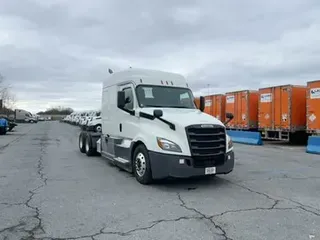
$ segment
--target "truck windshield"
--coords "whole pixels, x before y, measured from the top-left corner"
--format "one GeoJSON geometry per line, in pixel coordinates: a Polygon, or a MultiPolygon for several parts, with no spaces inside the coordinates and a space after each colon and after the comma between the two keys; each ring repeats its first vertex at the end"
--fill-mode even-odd
{"type": "Polygon", "coordinates": [[[136,87],[136,91],[138,102],[140,107],[152,107],[175,108],[184,108],[195,109],[196,107],[194,101],[193,95],[190,89],[186,88],[181,88],[175,87],[144,85],[140,85],[136,87]]]}

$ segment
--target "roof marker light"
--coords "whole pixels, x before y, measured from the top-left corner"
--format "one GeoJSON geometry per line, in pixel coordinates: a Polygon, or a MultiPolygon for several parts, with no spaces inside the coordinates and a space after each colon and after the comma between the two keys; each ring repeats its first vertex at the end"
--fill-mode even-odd
{"type": "Polygon", "coordinates": [[[162,85],[163,83],[163,81],[161,80],[162,85]]]}
{"type": "Polygon", "coordinates": [[[173,85],[173,82],[171,80],[171,85],[173,85]]]}
{"type": "Polygon", "coordinates": [[[166,81],[167,86],[168,85],[168,81],[166,81]]]}
{"type": "Polygon", "coordinates": [[[142,83],[142,79],[140,79],[140,83],[142,83]]]}

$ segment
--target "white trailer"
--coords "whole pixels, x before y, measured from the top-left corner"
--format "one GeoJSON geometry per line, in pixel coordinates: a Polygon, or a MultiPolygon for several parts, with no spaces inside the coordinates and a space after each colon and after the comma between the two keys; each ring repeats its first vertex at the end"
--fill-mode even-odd
{"type": "MultiPolygon", "coordinates": [[[[234,167],[234,157],[233,144],[230,137],[226,133],[225,125],[217,119],[203,112],[204,108],[204,97],[200,97],[200,111],[195,105],[193,95],[184,77],[178,74],[154,70],[138,69],[129,69],[124,71],[113,73],[103,83],[101,114],[102,132],[98,133],[89,131],[82,131],[79,136],[79,148],[82,153],[86,153],[88,156],[99,155],[105,158],[117,166],[135,175],[137,181],[143,184],[149,184],[154,179],[162,179],[170,177],[183,178],[230,173],[234,167]]],[[[232,118],[232,114],[227,114],[227,117],[232,118]]]]}

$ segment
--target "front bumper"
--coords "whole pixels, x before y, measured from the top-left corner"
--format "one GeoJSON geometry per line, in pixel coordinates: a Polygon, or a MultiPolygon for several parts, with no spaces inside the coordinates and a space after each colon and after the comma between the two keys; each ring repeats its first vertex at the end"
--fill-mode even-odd
{"type": "MultiPolygon", "coordinates": [[[[205,176],[205,168],[197,168],[193,167],[193,161],[192,157],[188,156],[180,156],[169,154],[164,154],[156,152],[149,151],[149,155],[153,179],[161,179],[170,177],[179,178],[186,178],[198,176],[205,176]],[[185,159],[183,164],[180,163],[180,159],[185,159]],[[186,162],[187,159],[192,164],[188,165],[186,162]]],[[[233,170],[235,162],[234,158],[234,153],[235,152],[231,151],[225,154],[225,163],[222,165],[216,167],[216,174],[228,174],[233,170]]]]}

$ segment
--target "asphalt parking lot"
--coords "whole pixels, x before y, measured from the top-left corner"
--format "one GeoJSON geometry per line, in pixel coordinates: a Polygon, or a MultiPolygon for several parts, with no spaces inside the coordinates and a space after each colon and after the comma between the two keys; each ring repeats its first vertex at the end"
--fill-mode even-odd
{"type": "Polygon", "coordinates": [[[36,124],[20,124],[13,133],[0,137],[0,239],[103,239],[114,240],[155,239],[159,240],[178,239],[184,240],[239,239],[244,240],[259,239],[294,240],[320,239],[320,156],[306,154],[302,148],[282,147],[272,145],[258,146],[235,145],[236,166],[231,174],[210,179],[184,180],[165,181],[148,186],[140,185],[131,175],[112,166],[100,157],[89,158],[79,152],[77,143],[79,128],[58,122],[40,122],[36,124]]]}

